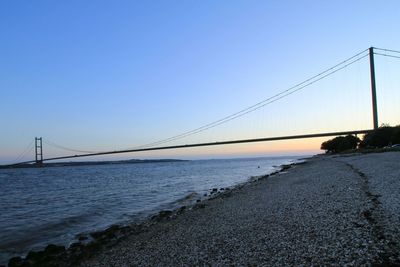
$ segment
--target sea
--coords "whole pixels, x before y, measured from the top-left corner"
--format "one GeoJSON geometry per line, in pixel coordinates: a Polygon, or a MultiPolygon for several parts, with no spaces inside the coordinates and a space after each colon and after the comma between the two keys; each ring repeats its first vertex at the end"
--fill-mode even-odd
{"type": "Polygon", "coordinates": [[[34,168],[0,169],[0,264],[6,264],[12,256],[25,256],[30,250],[41,250],[49,244],[54,244],[67,246],[77,241],[78,234],[85,234],[104,229],[115,224],[121,225],[140,222],[162,210],[174,209],[184,205],[190,205],[204,198],[215,188],[231,188],[247,181],[253,177],[267,174],[280,169],[279,165],[294,163],[301,159],[297,157],[268,157],[233,159],[222,159],[120,164],[34,168]]]}

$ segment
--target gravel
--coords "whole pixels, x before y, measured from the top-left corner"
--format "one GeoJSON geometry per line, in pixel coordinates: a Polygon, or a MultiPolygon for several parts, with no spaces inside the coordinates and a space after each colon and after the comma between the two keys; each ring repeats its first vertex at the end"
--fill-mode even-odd
{"type": "Polygon", "coordinates": [[[224,193],[213,199],[203,201],[192,209],[188,210],[177,216],[168,217],[153,225],[144,232],[127,236],[111,246],[105,246],[89,258],[81,262],[81,266],[222,266],[230,265],[249,266],[291,266],[296,265],[362,266],[400,264],[400,185],[400,152],[342,156],[319,156],[308,159],[305,164],[295,165],[288,170],[247,184],[224,193]]]}

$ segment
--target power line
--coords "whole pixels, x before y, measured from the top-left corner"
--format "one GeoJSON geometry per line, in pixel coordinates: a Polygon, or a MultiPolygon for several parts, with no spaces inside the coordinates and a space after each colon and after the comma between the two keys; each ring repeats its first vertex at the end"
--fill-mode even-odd
{"type": "Polygon", "coordinates": [[[360,60],[369,54],[361,55],[369,49],[366,49],[353,56],[323,71],[318,74],[311,77],[275,95],[246,108],[239,111],[216,121],[210,123],[189,131],[161,140],[136,147],[137,148],[148,147],[174,141],[196,134],[215,127],[247,114],[276,101],[294,93],[322,79],[327,77],[348,66],[360,60]],[[343,66],[341,65],[346,64],[343,66]]]}

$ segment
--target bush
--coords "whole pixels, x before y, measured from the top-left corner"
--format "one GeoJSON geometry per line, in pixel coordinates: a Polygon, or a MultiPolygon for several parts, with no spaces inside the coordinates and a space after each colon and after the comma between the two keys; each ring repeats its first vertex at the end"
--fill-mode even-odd
{"type": "Polygon", "coordinates": [[[348,135],[344,137],[342,136],[336,137],[321,144],[321,148],[322,150],[326,150],[327,153],[336,153],[341,152],[346,150],[355,149],[360,141],[360,139],[352,135],[348,135]]]}
{"type": "Polygon", "coordinates": [[[364,135],[362,142],[360,144],[360,148],[381,148],[395,144],[400,143],[400,126],[392,127],[385,125],[383,125],[377,129],[364,135]]]}
{"type": "Polygon", "coordinates": [[[393,132],[391,140],[392,145],[396,144],[400,144],[400,125],[398,126],[396,126],[393,132]]]}

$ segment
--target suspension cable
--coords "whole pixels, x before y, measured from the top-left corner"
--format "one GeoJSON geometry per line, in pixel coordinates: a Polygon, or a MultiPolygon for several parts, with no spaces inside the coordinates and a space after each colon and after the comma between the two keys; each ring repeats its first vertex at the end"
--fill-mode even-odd
{"type": "Polygon", "coordinates": [[[360,60],[369,54],[361,55],[369,49],[366,49],[353,56],[323,71],[318,74],[311,77],[275,95],[257,103],[240,111],[208,124],[202,126],[192,130],[164,139],[136,147],[137,148],[149,147],[178,140],[204,131],[215,127],[247,114],[267,105],[285,97],[294,93],[318,81],[323,79],[360,60]]]}
{"type": "Polygon", "coordinates": [[[71,148],[66,147],[58,144],[49,140],[46,138],[47,139],[43,139],[43,143],[44,142],[49,145],[60,149],[73,152],[86,153],[97,153],[101,151],[91,151],[79,150],[71,148]]]}
{"type": "Polygon", "coordinates": [[[34,140],[32,140],[26,148],[25,146],[25,148],[14,161],[15,162],[17,162],[23,158],[27,153],[27,152],[32,150],[33,146],[33,144],[34,140]]]}
{"type": "Polygon", "coordinates": [[[374,52],[375,55],[378,55],[388,57],[400,59],[400,56],[391,55],[379,53],[374,52]]]}
{"type": "Polygon", "coordinates": [[[374,47],[374,49],[383,51],[388,52],[396,53],[400,53],[400,51],[388,49],[374,47]]]}

